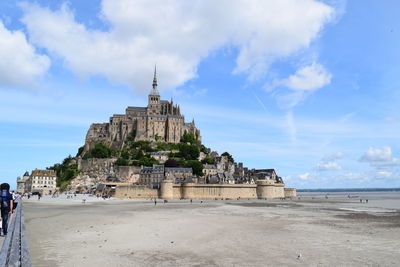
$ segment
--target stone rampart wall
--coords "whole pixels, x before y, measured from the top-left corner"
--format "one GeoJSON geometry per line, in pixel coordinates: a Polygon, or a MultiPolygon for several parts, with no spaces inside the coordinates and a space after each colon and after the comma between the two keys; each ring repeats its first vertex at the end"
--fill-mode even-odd
{"type": "Polygon", "coordinates": [[[295,196],[295,189],[284,190],[284,184],[277,184],[269,181],[265,182],[263,181],[258,183],[257,185],[253,184],[197,184],[193,183],[175,184],[171,181],[166,180],[162,181],[160,190],[154,189],[150,189],[145,186],[134,185],[128,186],[117,186],[115,196],[122,198],[150,198],[159,197],[163,199],[235,199],[239,198],[248,199],[257,199],[255,198],[266,199],[282,198],[286,197],[285,192],[292,197],[295,196]]]}
{"type": "Polygon", "coordinates": [[[159,196],[158,189],[151,189],[145,186],[136,185],[132,185],[128,186],[125,185],[121,186],[117,186],[115,191],[115,195],[113,196],[120,198],[158,198],[159,196]]]}
{"type": "Polygon", "coordinates": [[[180,184],[173,184],[173,198],[178,199],[182,198],[182,189],[180,184]]]}
{"type": "Polygon", "coordinates": [[[297,197],[297,193],[296,188],[285,188],[284,190],[285,198],[295,198],[297,197]]]}
{"type": "Polygon", "coordinates": [[[177,192],[179,195],[174,194],[174,198],[195,199],[203,199],[228,198],[232,199],[241,198],[257,198],[256,189],[256,185],[238,184],[202,184],[186,183],[181,186],[179,193],[175,189],[173,193],[177,192]]]}

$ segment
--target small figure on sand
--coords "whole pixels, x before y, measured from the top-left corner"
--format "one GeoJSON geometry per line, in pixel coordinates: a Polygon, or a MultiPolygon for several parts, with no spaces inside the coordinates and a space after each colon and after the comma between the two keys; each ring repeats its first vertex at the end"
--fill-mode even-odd
{"type": "Polygon", "coordinates": [[[41,198],[41,193],[39,191],[38,196],[38,200],[42,199],[41,198]]]}
{"type": "Polygon", "coordinates": [[[156,198],[154,201],[154,205],[156,206],[157,202],[156,198]]]}
{"type": "Polygon", "coordinates": [[[362,199],[360,199],[360,203],[362,203],[362,199]]]}
{"type": "Polygon", "coordinates": [[[194,202],[192,201],[194,200],[190,199],[190,203],[194,202]]]}
{"type": "Polygon", "coordinates": [[[368,199],[366,199],[366,203],[368,203],[368,199]]]}

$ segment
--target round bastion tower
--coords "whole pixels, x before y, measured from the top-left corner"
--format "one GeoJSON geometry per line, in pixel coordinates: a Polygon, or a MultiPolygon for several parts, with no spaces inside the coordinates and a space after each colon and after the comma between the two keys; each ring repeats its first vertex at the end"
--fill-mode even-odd
{"type": "Polygon", "coordinates": [[[167,179],[162,181],[161,180],[160,197],[162,199],[173,199],[173,180],[169,180],[167,179]]]}
{"type": "Polygon", "coordinates": [[[257,183],[257,189],[256,187],[257,196],[259,199],[263,199],[268,198],[266,199],[279,198],[283,198],[285,197],[284,192],[284,184],[282,183],[275,183],[274,181],[266,179],[264,180],[258,180],[257,183]]]}

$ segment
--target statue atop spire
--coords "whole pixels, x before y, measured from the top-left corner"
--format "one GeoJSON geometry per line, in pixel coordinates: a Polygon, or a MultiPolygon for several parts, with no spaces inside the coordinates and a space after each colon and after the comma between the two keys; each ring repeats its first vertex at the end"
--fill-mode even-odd
{"type": "Polygon", "coordinates": [[[155,64],[154,73],[153,82],[152,86],[152,90],[150,95],[159,95],[159,93],[157,87],[157,77],[156,66],[155,64]]]}

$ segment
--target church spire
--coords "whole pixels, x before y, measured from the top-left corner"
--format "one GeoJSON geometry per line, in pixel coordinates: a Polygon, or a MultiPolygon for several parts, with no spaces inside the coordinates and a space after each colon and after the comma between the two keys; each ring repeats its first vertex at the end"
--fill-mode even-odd
{"type": "Polygon", "coordinates": [[[151,95],[159,95],[159,93],[157,87],[157,77],[156,66],[155,64],[154,73],[153,81],[152,88],[153,86],[151,93],[151,95]]]}

